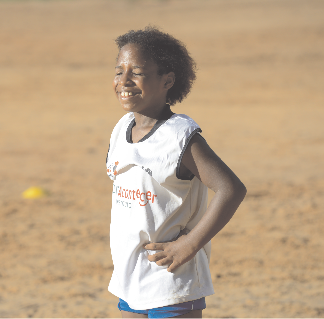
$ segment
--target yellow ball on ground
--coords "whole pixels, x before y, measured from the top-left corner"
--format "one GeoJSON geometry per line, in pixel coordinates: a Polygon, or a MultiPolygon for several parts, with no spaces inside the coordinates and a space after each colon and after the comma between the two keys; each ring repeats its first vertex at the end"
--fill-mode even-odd
{"type": "Polygon", "coordinates": [[[25,198],[38,198],[43,197],[47,195],[47,192],[43,189],[39,187],[31,187],[27,189],[22,193],[22,197],[25,198]]]}

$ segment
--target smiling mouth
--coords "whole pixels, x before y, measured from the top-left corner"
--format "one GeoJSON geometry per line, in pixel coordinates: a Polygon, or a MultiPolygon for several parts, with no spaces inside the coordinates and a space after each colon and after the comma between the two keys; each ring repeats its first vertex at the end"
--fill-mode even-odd
{"type": "Polygon", "coordinates": [[[122,92],[119,94],[123,97],[131,97],[136,95],[140,93],[137,92],[122,92]]]}

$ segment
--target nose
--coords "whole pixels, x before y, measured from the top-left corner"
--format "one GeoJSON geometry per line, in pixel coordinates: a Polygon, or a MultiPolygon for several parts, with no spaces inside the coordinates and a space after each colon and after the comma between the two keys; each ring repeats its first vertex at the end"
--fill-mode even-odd
{"type": "Polygon", "coordinates": [[[133,84],[133,82],[130,77],[130,72],[126,72],[128,71],[125,72],[120,76],[119,80],[119,84],[123,86],[129,86],[133,84]]]}

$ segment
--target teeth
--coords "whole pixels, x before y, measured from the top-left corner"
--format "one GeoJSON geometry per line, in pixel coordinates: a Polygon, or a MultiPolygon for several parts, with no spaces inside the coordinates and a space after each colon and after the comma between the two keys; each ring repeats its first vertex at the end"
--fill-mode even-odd
{"type": "Polygon", "coordinates": [[[125,97],[129,96],[133,96],[133,93],[131,92],[121,92],[121,94],[120,92],[121,96],[125,97]]]}

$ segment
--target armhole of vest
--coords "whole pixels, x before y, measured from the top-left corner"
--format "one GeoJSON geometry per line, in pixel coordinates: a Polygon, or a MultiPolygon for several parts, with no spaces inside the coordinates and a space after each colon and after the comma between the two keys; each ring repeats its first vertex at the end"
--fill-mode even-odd
{"type": "Polygon", "coordinates": [[[182,150],[179,158],[178,161],[176,169],[176,177],[181,180],[190,180],[190,181],[196,176],[193,174],[187,178],[182,178],[180,175],[180,167],[182,160],[184,154],[187,148],[189,143],[193,136],[197,133],[201,133],[203,131],[199,128],[196,128],[187,138],[185,144],[182,150]]]}
{"type": "Polygon", "coordinates": [[[108,156],[110,148],[110,143],[109,145],[106,157],[106,166],[108,162],[108,156]]]}

